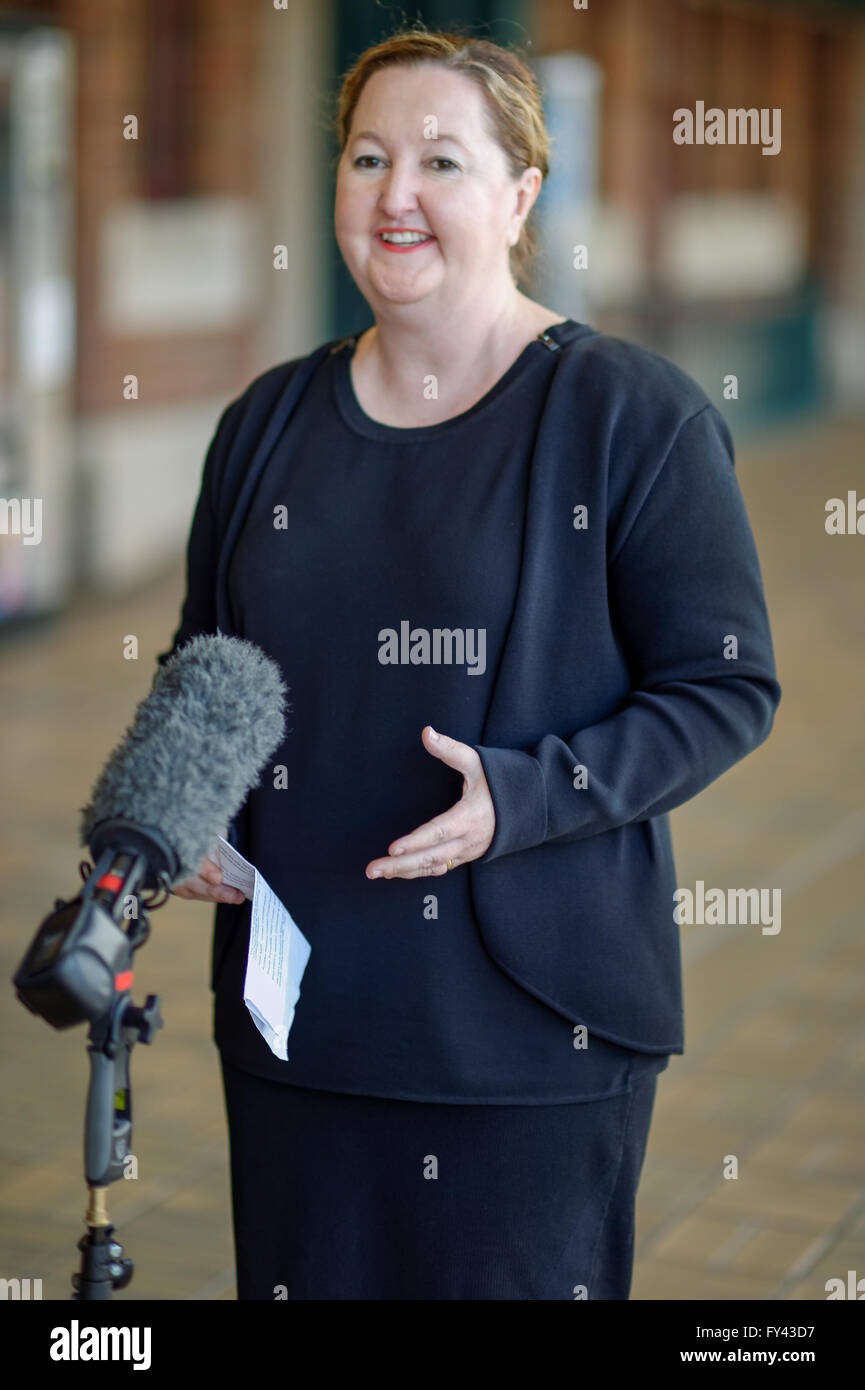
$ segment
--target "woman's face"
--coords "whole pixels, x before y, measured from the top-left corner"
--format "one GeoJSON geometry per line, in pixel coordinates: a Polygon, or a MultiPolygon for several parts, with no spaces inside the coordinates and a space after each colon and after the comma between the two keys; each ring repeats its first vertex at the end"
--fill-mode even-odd
{"type": "Polygon", "coordinates": [[[338,166],[334,224],[338,246],[358,287],[372,308],[429,301],[438,311],[463,300],[500,302],[503,286],[511,282],[507,254],[541,186],[540,170],[527,169],[517,181],[510,176],[504,152],[489,132],[485,98],[473,80],[433,64],[383,68],[367,81],[354,111],[351,132],[338,166]],[[424,240],[416,246],[386,244],[387,231],[404,230],[423,234],[424,240]]]}

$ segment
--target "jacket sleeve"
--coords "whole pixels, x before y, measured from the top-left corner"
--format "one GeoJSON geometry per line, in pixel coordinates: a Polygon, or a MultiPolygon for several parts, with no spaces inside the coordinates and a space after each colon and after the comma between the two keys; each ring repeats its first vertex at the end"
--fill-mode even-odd
{"type": "MultiPolygon", "coordinates": [[[[216,580],[221,538],[218,520],[217,499],[226,459],[236,431],[243,401],[242,396],[229,404],[222,413],[207,450],[202,471],[200,488],[192,520],[186,548],[186,589],[179,622],[169,649],[156,656],[157,665],[161,668],[187,640],[198,633],[216,633],[216,580]]],[[[238,813],[226,828],[224,837],[233,845],[238,845],[238,813]]]]}
{"type": "Polygon", "coordinates": [[[617,538],[607,563],[609,613],[632,675],[632,692],[610,716],[563,738],[550,732],[528,750],[474,745],[481,759],[497,816],[493,840],[478,864],[546,842],[571,842],[671,811],[702,790],[769,736],[780,697],[757,552],[735,471],[732,440],[722,416],[710,403],[682,423],[627,533],[617,538]]]}
{"type": "Polygon", "coordinates": [[[226,458],[237,426],[241,402],[239,398],[230,403],[222,413],[207,451],[202,471],[200,488],[189,532],[186,551],[186,588],[179,623],[169,649],[157,655],[156,660],[160,668],[191,637],[200,633],[216,633],[216,576],[220,545],[217,503],[218,489],[226,458]]]}

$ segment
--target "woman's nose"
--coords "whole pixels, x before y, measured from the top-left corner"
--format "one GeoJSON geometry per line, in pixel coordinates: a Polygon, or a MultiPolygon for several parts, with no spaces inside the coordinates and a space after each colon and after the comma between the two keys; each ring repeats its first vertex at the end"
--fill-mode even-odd
{"type": "Polygon", "coordinates": [[[383,213],[394,219],[407,212],[418,209],[418,189],[417,178],[407,169],[395,166],[385,173],[384,183],[379,196],[379,206],[383,213]]]}

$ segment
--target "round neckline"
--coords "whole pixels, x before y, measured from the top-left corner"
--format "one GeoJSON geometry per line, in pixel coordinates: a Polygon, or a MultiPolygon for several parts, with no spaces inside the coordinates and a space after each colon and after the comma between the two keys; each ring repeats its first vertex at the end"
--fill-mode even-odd
{"type": "Polygon", "coordinates": [[[561,347],[559,336],[563,331],[582,326],[572,319],[567,318],[544,329],[527,344],[511,365],[480,399],[466,410],[445,420],[426,426],[398,427],[379,422],[367,415],[358,401],[351,378],[350,364],[357,341],[363,330],[345,339],[333,356],[335,369],[334,386],[338,406],[344,422],[354,431],[374,440],[393,442],[407,442],[431,439],[462,424],[481,412],[508,389],[538,355],[537,349],[542,349],[545,354],[551,352],[542,339],[551,338],[561,347]],[[343,350],[351,345],[351,352],[343,350]]]}

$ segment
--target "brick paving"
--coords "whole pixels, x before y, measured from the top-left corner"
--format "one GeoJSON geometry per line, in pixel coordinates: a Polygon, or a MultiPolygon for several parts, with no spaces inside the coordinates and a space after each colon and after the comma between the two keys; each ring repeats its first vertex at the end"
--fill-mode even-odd
{"type": "MultiPolygon", "coordinates": [[[[741,448],[737,468],[759,549],[784,695],[772,736],[763,746],[671,818],[680,886],[781,888],[783,926],[772,936],[757,926],[684,926],[687,1050],[662,1076],[640,1192],[633,1299],[824,1299],[827,1278],[865,1275],[865,857],[863,678],[863,537],[825,535],[824,503],[856,487],[861,471],[865,421],[838,420],[798,422],[741,448]]],[[[0,966],[7,981],[56,895],[70,896],[78,880],[77,809],[152,680],[154,655],[166,646],[176,620],[182,576],[179,568],[142,592],[119,598],[79,596],[64,619],[3,645],[0,677],[6,796],[0,828],[0,966]],[[122,643],[129,633],[138,637],[140,660],[123,660],[122,643]]],[[[152,1048],[136,1047],[133,1059],[137,1179],[113,1185],[109,1209],[137,1272],[126,1298],[234,1299],[226,1136],[217,1055],[210,1040],[209,941],[212,908],[174,901],[153,916],[153,936],[136,961],[137,993],[160,992],[166,1023],[152,1048]]],[[[80,1140],[87,1072],[84,1029],[56,1033],[17,1004],[8,986],[0,1010],[0,1276],[43,1279],[43,1297],[66,1299],[85,1207],[80,1140]]]]}

